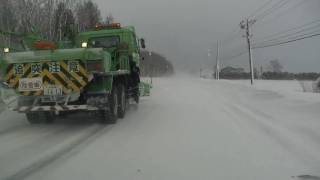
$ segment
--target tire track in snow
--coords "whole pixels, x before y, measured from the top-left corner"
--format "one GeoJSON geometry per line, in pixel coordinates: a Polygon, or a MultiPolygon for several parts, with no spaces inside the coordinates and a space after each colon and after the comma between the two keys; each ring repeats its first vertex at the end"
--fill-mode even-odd
{"type": "MultiPolygon", "coordinates": [[[[257,98],[262,98],[263,101],[278,100],[283,96],[276,92],[271,91],[267,90],[259,90],[253,89],[246,87],[242,87],[244,88],[244,92],[249,90],[250,92],[249,97],[247,96],[244,97],[243,94],[239,95],[239,94],[232,91],[229,93],[233,98],[231,99],[237,99],[241,100],[236,103],[238,104],[232,105],[236,108],[241,111],[246,111],[245,114],[251,114],[257,120],[264,120],[267,124],[272,125],[277,129],[282,129],[291,134],[298,136],[297,139],[301,139],[304,141],[308,141],[315,148],[319,151],[320,149],[319,145],[320,133],[318,132],[316,127],[312,128],[310,126],[307,122],[301,123],[305,117],[300,115],[297,111],[296,113],[300,119],[293,117],[296,119],[290,119],[290,116],[283,114],[279,117],[276,113],[282,113],[282,111],[277,111],[274,113],[266,112],[263,110],[269,110],[268,106],[261,107],[259,103],[257,107],[251,103],[248,103],[248,99],[253,99],[257,100],[257,98]],[[286,119],[281,119],[280,117],[284,118],[286,119]],[[292,122],[288,120],[292,120],[292,122]],[[251,97],[254,96],[254,98],[251,97]]],[[[296,110],[290,109],[284,109],[291,112],[296,110]]],[[[282,108],[287,108],[282,104],[282,108]]],[[[226,103],[226,106],[230,105],[226,103]]],[[[313,154],[319,154],[314,152],[313,154]]],[[[318,155],[314,157],[319,157],[318,155]]]]}
{"type": "Polygon", "coordinates": [[[29,126],[23,125],[19,125],[17,126],[11,127],[4,130],[1,130],[0,132],[0,136],[2,136],[10,133],[15,132],[28,127],[29,126]]]}
{"type": "Polygon", "coordinates": [[[296,135],[292,133],[287,127],[283,127],[279,126],[274,122],[270,122],[269,116],[260,116],[263,115],[243,106],[238,105],[230,104],[226,107],[230,109],[229,113],[233,113],[236,117],[244,117],[240,119],[245,119],[250,122],[250,124],[254,125],[261,130],[270,137],[274,139],[281,147],[292,154],[305,164],[314,167],[319,168],[319,164],[320,160],[316,153],[311,151],[307,151],[303,145],[303,140],[296,135]]]}
{"type": "Polygon", "coordinates": [[[35,149],[39,148],[39,144],[40,145],[54,144],[53,143],[49,141],[58,136],[71,130],[66,127],[61,126],[63,127],[53,127],[55,128],[42,127],[38,129],[35,129],[35,127],[23,128],[22,131],[13,131],[17,133],[11,133],[7,134],[4,136],[0,136],[0,143],[3,147],[0,152],[0,161],[4,161],[3,157],[4,158],[10,160],[10,157],[14,157],[17,158],[18,156],[28,154],[29,149],[35,149]]]}
{"type": "Polygon", "coordinates": [[[82,146],[83,147],[102,135],[112,128],[114,126],[95,126],[93,127],[88,127],[91,128],[91,129],[83,135],[82,135],[71,142],[67,145],[50,154],[40,158],[34,162],[23,168],[17,171],[11,175],[4,178],[2,179],[9,180],[17,180],[24,179],[31,175],[48,166],[63,157],[75,150],[80,150],[82,146]]]}
{"type": "Polygon", "coordinates": [[[257,108],[250,105],[242,104],[241,105],[241,106],[245,106],[251,109],[251,111],[259,116],[265,117],[263,118],[269,120],[270,120],[280,125],[284,128],[285,128],[294,133],[298,132],[302,132],[300,134],[303,136],[305,136],[311,140],[315,142],[314,143],[318,144],[320,138],[320,134],[315,131],[312,129],[305,126],[302,125],[304,124],[300,124],[299,126],[288,123],[287,124],[282,121],[278,120],[272,116],[262,111],[257,108]]]}

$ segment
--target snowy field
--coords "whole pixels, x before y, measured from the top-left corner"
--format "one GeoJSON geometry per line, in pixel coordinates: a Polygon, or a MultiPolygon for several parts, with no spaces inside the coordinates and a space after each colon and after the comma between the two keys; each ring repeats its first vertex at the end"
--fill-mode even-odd
{"type": "MultiPolygon", "coordinates": [[[[304,100],[312,101],[315,102],[319,102],[320,94],[314,93],[312,91],[312,87],[313,81],[308,81],[286,80],[255,80],[254,83],[253,87],[258,90],[263,90],[276,92],[291,99],[304,100]]],[[[250,80],[221,80],[222,82],[226,82],[234,84],[243,85],[248,87],[252,87],[251,86],[250,80]]]]}
{"type": "Polygon", "coordinates": [[[211,180],[283,180],[306,179],[314,180],[313,176],[320,176],[320,101],[319,94],[303,93],[298,89],[299,85],[292,82],[259,82],[252,88],[247,82],[235,81],[221,81],[207,80],[190,77],[155,78],[151,97],[143,98],[139,107],[131,106],[125,118],[119,121],[116,125],[108,126],[99,125],[89,116],[82,114],[60,118],[56,124],[31,126],[27,124],[24,116],[12,112],[6,111],[0,115],[0,179],[54,180],[61,179],[75,180],[86,179],[103,180],[107,179],[118,180],[211,180]]]}

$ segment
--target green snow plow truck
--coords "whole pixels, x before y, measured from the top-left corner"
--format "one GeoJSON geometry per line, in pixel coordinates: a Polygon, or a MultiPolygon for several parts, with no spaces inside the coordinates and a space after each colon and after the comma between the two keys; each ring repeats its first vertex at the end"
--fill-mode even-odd
{"type": "Polygon", "coordinates": [[[75,41],[72,45],[62,42],[54,43],[49,41],[39,40],[34,40],[32,46],[26,47],[25,51],[15,52],[11,52],[10,48],[3,48],[3,55],[0,63],[3,74],[3,82],[9,89],[13,89],[18,95],[16,106],[11,109],[25,114],[28,120],[31,124],[44,123],[53,123],[56,115],[79,111],[88,111],[98,115],[100,123],[115,124],[118,118],[124,118],[129,100],[139,103],[139,99],[140,95],[149,95],[151,86],[145,83],[140,82],[140,48],[145,48],[145,44],[144,39],[137,39],[134,27],[122,27],[119,23],[107,25],[97,25],[94,30],[80,33],[75,37],[75,41]]]}

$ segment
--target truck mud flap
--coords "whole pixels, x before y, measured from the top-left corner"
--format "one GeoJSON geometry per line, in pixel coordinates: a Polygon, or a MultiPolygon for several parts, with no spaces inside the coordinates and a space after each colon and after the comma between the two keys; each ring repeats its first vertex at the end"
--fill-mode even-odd
{"type": "Polygon", "coordinates": [[[140,95],[141,97],[150,96],[150,92],[152,88],[152,85],[148,83],[142,82],[141,81],[139,85],[139,89],[140,95]]]}
{"type": "Polygon", "coordinates": [[[11,108],[11,110],[19,112],[45,112],[49,111],[54,112],[71,111],[94,111],[99,110],[99,108],[93,107],[86,105],[56,105],[54,106],[23,106],[15,108],[11,108]]]}

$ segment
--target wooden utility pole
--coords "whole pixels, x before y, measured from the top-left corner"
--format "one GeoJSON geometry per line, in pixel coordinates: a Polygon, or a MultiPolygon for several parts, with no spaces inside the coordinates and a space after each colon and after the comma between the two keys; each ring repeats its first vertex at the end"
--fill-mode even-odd
{"type": "Polygon", "coordinates": [[[246,36],[247,41],[249,56],[250,73],[251,75],[251,85],[253,85],[254,81],[253,59],[252,55],[251,38],[252,36],[250,32],[250,27],[257,21],[255,20],[251,20],[247,19],[246,21],[242,21],[240,24],[241,29],[245,29],[246,33],[245,38],[246,36]]]}
{"type": "Polygon", "coordinates": [[[149,54],[149,56],[150,60],[149,58],[151,66],[151,71],[149,75],[150,75],[151,84],[153,84],[153,75],[154,65],[151,63],[153,63],[152,58],[152,52],[150,49],[149,54]]]}
{"type": "Polygon", "coordinates": [[[216,80],[219,80],[220,79],[219,74],[220,74],[220,70],[219,63],[220,65],[219,60],[219,54],[220,48],[219,50],[220,46],[219,48],[220,44],[218,40],[217,45],[216,61],[215,72],[215,76],[216,80]]]}

